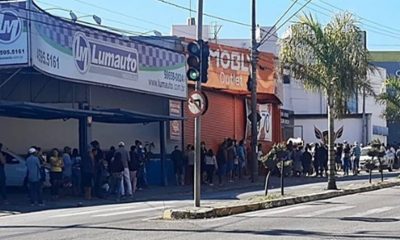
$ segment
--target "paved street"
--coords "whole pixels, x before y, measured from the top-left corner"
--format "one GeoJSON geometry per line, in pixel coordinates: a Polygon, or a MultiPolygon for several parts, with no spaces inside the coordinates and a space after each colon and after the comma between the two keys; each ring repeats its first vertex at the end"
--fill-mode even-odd
{"type": "MultiPolygon", "coordinates": [[[[180,199],[161,201],[152,201],[73,208],[39,211],[0,218],[0,239],[140,239],[202,239],[206,238],[223,239],[250,239],[270,237],[272,239],[308,239],[312,238],[319,239],[365,238],[370,239],[397,239],[400,234],[399,224],[400,218],[400,187],[393,188],[343,197],[272,209],[259,211],[217,219],[176,221],[166,221],[158,219],[164,209],[172,207],[188,206],[193,203],[184,196],[180,199]]],[[[244,194],[237,190],[235,191],[217,192],[205,194],[204,206],[214,202],[228,201],[248,196],[253,193],[244,194]]],[[[310,183],[302,188],[317,188],[326,183],[310,183]]],[[[298,191],[302,186],[288,187],[288,191],[298,191]]],[[[340,181],[338,185],[345,185],[347,181],[340,181]]]]}

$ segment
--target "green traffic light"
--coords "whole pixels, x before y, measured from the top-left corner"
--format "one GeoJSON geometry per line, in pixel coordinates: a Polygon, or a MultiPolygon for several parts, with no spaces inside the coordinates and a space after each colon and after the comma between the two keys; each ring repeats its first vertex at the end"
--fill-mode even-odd
{"type": "Polygon", "coordinates": [[[188,70],[187,73],[187,78],[190,80],[194,81],[198,81],[200,76],[199,70],[198,72],[196,69],[192,68],[188,70]]]}

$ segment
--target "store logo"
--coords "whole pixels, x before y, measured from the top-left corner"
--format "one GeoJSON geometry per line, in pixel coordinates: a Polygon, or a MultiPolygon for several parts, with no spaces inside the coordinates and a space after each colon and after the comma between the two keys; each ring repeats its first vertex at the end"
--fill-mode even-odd
{"type": "Polygon", "coordinates": [[[76,66],[80,73],[85,74],[88,70],[91,72],[99,71],[99,68],[105,68],[112,71],[108,72],[100,71],[102,74],[115,75],[115,73],[121,71],[136,75],[138,71],[138,54],[136,49],[105,42],[95,39],[86,37],[83,33],[77,32],[74,37],[73,46],[73,54],[76,66]]]}
{"type": "Polygon", "coordinates": [[[9,10],[5,10],[0,12],[0,43],[8,44],[13,42],[17,39],[18,39],[21,34],[22,30],[22,23],[18,16],[14,11],[9,10]]]}
{"type": "Polygon", "coordinates": [[[89,43],[83,33],[76,33],[74,37],[73,46],[73,55],[75,63],[76,66],[80,73],[84,74],[85,73],[86,73],[89,67],[90,63],[90,48],[89,43]]]}

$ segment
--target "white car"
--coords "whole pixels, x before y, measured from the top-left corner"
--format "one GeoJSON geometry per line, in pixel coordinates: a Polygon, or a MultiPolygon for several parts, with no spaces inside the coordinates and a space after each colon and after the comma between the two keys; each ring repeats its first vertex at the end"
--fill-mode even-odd
{"type": "MultiPolygon", "coordinates": [[[[390,152],[392,151],[387,151],[385,155],[382,160],[382,163],[383,169],[387,169],[392,172],[395,157],[394,153],[390,152]]],[[[361,152],[360,161],[360,168],[367,171],[366,164],[368,161],[369,160],[373,159],[372,158],[371,156],[368,156],[368,151],[372,148],[369,146],[362,148],[361,152]]],[[[379,162],[377,158],[374,159],[375,163],[375,168],[373,169],[378,169],[379,167],[379,162]]]]}
{"type": "MultiPolygon", "coordinates": [[[[5,168],[6,182],[6,186],[18,187],[22,187],[24,186],[24,182],[27,171],[26,163],[24,158],[23,157],[18,155],[7,149],[3,149],[2,152],[6,160],[5,168]]],[[[46,180],[44,184],[44,186],[49,186],[49,173],[46,168],[46,180]]]]}

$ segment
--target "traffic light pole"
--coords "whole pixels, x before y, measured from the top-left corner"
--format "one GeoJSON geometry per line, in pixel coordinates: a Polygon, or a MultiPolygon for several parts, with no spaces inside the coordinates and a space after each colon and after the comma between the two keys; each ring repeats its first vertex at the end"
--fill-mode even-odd
{"type": "Polygon", "coordinates": [[[252,82],[251,95],[251,152],[252,162],[251,177],[251,181],[253,182],[257,181],[258,173],[258,168],[257,145],[257,138],[258,134],[257,129],[257,81],[256,77],[257,57],[257,49],[258,47],[256,39],[256,0],[252,0],[251,14],[252,18],[251,37],[251,78],[252,82]]]}
{"type": "MultiPolygon", "coordinates": [[[[195,128],[194,141],[195,149],[194,174],[194,207],[200,207],[200,198],[201,190],[200,192],[201,182],[201,114],[195,118],[195,128]]],[[[197,27],[196,37],[198,41],[202,39],[203,11],[203,0],[198,0],[198,6],[197,27]]],[[[198,81],[196,81],[195,90],[201,92],[202,76],[203,75],[202,68],[200,68],[200,77],[198,81]]],[[[200,54],[200,63],[202,63],[202,54],[200,54]]],[[[201,50],[202,52],[202,47],[201,50]]]]}

